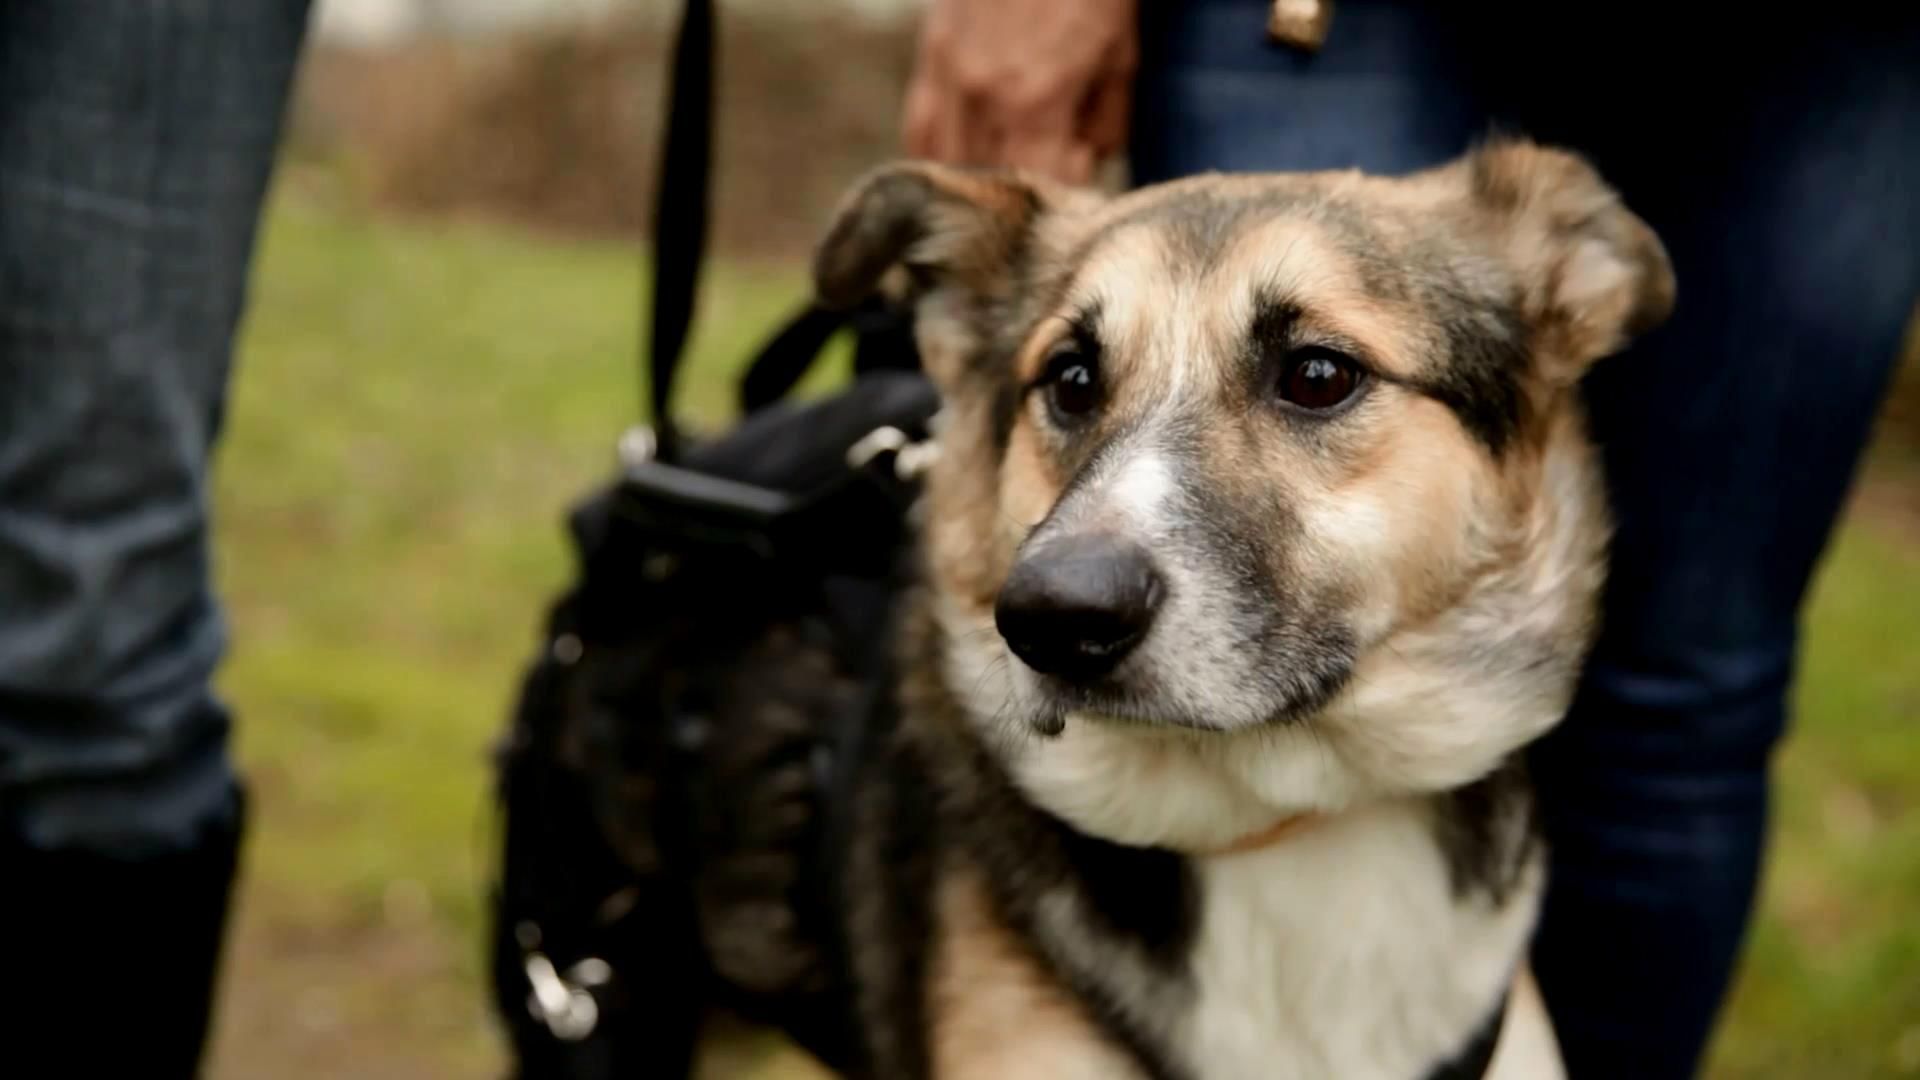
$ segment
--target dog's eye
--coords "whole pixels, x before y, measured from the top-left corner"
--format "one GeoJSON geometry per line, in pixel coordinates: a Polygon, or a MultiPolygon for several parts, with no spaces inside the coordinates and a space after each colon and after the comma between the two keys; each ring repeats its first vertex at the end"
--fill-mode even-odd
{"type": "Polygon", "coordinates": [[[1064,342],[1055,348],[1039,381],[1046,395],[1049,409],[1055,421],[1063,427],[1074,427],[1100,406],[1102,394],[1096,353],[1077,343],[1064,342]]]}
{"type": "Polygon", "coordinates": [[[1313,411],[1330,410],[1351,398],[1362,382],[1362,370],[1351,358],[1333,350],[1319,347],[1297,349],[1285,358],[1280,369],[1276,390],[1280,398],[1299,407],[1313,411]]]}

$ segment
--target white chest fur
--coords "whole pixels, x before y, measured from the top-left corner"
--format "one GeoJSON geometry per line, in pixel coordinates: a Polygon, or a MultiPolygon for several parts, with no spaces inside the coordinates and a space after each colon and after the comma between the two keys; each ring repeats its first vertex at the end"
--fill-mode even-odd
{"type": "Polygon", "coordinates": [[[1482,897],[1456,898],[1424,806],[1412,800],[1355,810],[1324,821],[1270,848],[1197,860],[1203,912],[1192,963],[1197,992],[1191,1013],[1173,1035],[1192,1074],[1210,1080],[1334,1077],[1344,1080],[1416,1080],[1437,1061],[1446,1059],[1484,1019],[1484,1011],[1513,978],[1536,912],[1537,881],[1497,909],[1482,897]]]}

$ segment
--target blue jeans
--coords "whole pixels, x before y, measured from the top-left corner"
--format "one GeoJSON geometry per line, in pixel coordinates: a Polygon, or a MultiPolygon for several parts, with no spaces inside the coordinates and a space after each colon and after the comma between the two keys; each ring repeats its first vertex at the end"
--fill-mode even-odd
{"type": "Polygon", "coordinates": [[[1265,0],[1147,0],[1133,146],[1137,182],[1202,171],[1354,167],[1396,172],[1445,161],[1497,126],[1583,150],[1665,240],[1677,270],[1679,305],[1670,324],[1594,370],[1586,389],[1619,523],[1603,633],[1569,717],[1533,756],[1552,853],[1552,882],[1533,958],[1574,1078],[1661,1080],[1692,1075],[1729,982],[1753,901],[1767,827],[1769,754],[1783,731],[1801,601],[1848,487],[1920,287],[1920,30],[1913,16],[1831,8],[1787,34],[1759,19],[1687,31],[1672,17],[1617,27],[1588,10],[1571,30],[1551,26],[1558,5],[1452,5],[1336,0],[1328,44],[1312,57],[1264,42],[1265,0]]]}
{"type": "Polygon", "coordinates": [[[126,858],[178,849],[234,807],[234,774],[226,753],[228,715],[209,685],[224,643],[208,569],[208,462],[219,428],[255,228],[306,16],[307,0],[8,0],[0,6],[0,835],[39,849],[96,850],[126,858]]]}

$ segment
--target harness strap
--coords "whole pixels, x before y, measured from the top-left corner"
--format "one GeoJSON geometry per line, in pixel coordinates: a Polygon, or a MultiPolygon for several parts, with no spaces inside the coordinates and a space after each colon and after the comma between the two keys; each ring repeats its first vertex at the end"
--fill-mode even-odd
{"type": "Polygon", "coordinates": [[[648,382],[652,417],[658,439],[657,456],[673,461],[680,452],[678,430],[671,416],[672,386],[683,354],[694,311],[707,234],[714,88],[714,37],[712,0],[687,0],[673,58],[666,137],[660,161],[653,252],[648,382]]]}

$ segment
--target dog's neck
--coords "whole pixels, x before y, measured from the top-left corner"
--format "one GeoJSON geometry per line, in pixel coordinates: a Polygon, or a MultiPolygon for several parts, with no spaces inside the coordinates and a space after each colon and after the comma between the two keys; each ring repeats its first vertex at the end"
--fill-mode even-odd
{"type": "Polygon", "coordinates": [[[1249,833],[1218,850],[1207,854],[1223,856],[1246,854],[1270,847],[1296,837],[1324,819],[1326,815],[1318,813],[1296,813],[1282,816],[1269,826],[1249,833]]]}

